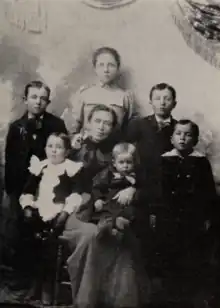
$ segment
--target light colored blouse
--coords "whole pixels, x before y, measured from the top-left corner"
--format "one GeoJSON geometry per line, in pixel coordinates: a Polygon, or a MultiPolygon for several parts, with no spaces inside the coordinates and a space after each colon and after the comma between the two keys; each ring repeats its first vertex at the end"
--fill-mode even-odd
{"type": "Polygon", "coordinates": [[[135,116],[134,96],[130,91],[126,91],[120,88],[116,85],[104,85],[100,84],[95,84],[81,87],[75,95],[72,100],[70,108],[66,108],[61,118],[63,118],[68,129],[71,134],[79,133],[81,130],[85,130],[87,125],[88,115],[92,108],[99,104],[101,104],[111,108],[116,112],[119,127],[120,126],[126,124],[135,116]]]}

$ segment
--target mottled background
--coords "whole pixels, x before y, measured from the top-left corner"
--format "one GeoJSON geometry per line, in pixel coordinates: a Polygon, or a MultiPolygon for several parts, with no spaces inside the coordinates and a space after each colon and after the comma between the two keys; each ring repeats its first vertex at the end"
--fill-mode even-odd
{"type": "Polygon", "coordinates": [[[175,1],[171,0],[136,0],[132,4],[111,10],[101,10],[89,7],[79,0],[1,0],[0,7],[0,118],[2,145],[9,121],[21,115],[24,110],[21,99],[24,85],[32,79],[43,79],[52,89],[52,105],[48,108],[59,116],[69,103],[71,97],[81,85],[92,81],[94,77],[91,65],[91,55],[94,50],[103,45],[108,45],[117,49],[122,57],[122,72],[121,81],[122,85],[132,89],[135,93],[140,110],[143,115],[150,113],[150,107],[148,103],[148,96],[151,86],[159,82],[167,82],[173,85],[177,91],[178,104],[174,113],[177,118],[189,116],[194,119],[200,124],[202,132],[200,148],[208,154],[211,160],[217,183],[220,180],[220,122],[219,91],[220,71],[213,67],[187,46],[179,30],[174,23],[170,13],[175,1]]]}

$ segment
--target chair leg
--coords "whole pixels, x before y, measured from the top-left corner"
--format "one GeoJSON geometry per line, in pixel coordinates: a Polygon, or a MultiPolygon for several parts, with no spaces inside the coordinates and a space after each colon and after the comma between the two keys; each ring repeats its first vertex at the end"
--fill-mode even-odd
{"type": "Polygon", "coordinates": [[[62,258],[63,246],[62,244],[58,244],[57,252],[56,265],[56,270],[54,286],[53,291],[53,305],[57,305],[58,301],[60,282],[60,273],[62,265],[62,258]]]}

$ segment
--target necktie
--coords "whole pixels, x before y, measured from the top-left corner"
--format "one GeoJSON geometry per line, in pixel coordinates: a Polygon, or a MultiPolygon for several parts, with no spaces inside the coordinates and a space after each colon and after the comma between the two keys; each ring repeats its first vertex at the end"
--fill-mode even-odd
{"type": "Polygon", "coordinates": [[[165,128],[166,127],[170,126],[170,122],[163,122],[162,121],[158,122],[159,131],[160,130],[161,130],[165,128]]]}

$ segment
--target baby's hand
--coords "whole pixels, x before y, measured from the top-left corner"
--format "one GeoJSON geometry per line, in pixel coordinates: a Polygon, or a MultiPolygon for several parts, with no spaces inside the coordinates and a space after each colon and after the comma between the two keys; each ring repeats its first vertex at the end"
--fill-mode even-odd
{"type": "Polygon", "coordinates": [[[116,227],[120,230],[124,230],[125,228],[125,227],[129,226],[130,222],[129,220],[123,217],[117,217],[116,220],[116,227]]]}
{"type": "Polygon", "coordinates": [[[97,211],[101,211],[103,208],[105,202],[103,200],[99,199],[94,203],[95,210],[97,211]]]}
{"type": "Polygon", "coordinates": [[[126,188],[118,192],[113,198],[115,200],[117,200],[117,202],[124,206],[125,206],[129,205],[132,201],[136,192],[136,188],[132,187],[127,187],[129,188],[126,188]]]}
{"type": "Polygon", "coordinates": [[[77,150],[81,148],[82,147],[83,139],[83,135],[80,133],[76,134],[75,134],[72,139],[71,142],[71,146],[72,148],[77,150]]]}

